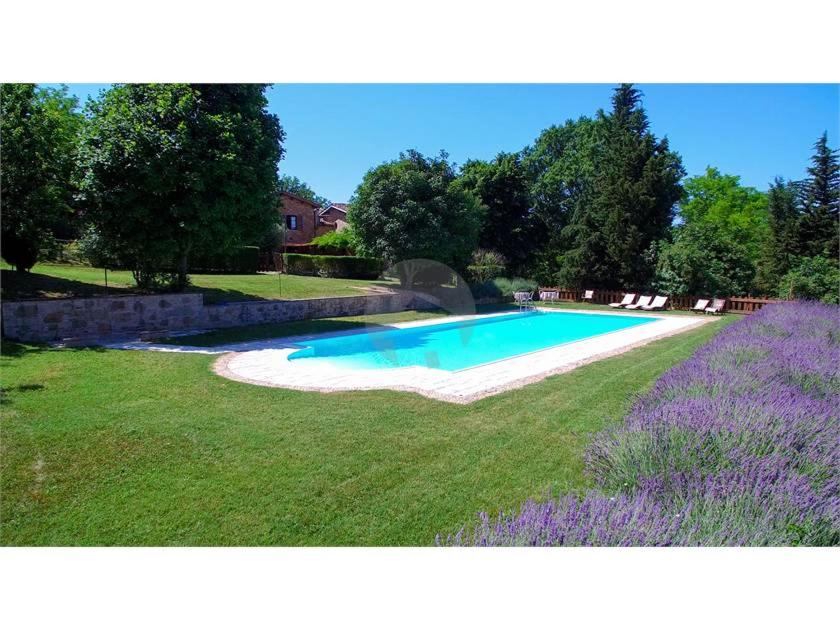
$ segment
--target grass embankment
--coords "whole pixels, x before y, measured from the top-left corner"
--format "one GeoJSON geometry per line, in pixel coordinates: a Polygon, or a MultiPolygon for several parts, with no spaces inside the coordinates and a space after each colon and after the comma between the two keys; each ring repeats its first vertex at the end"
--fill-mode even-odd
{"type": "MultiPolygon", "coordinates": [[[[253,274],[190,274],[191,285],[189,290],[204,293],[206,302],[272,299],[295,299],[363,295],[369,290],[388,285],[380,281],[361,280],[283,275],[279,276],[275,273],[253,274]]],[[[12,270],[3,262],[0,268],[3,299],[56,298],[100,296],[106,294],[105,273],[103,269],[72,265],[38,264],[30,272],[22,273],[12,270]]],[[[132,274],[128,271],[108,271],[107,293],[112,294],[138,293],[132,274]]]]}
{"type": "MultiPolygon", "coordinates": [[[[516,390],[463,406],[430,400],[413,394],[386,391],[321,394],[260,387],[226,380],[210,372],[212,356],[94,349],[59,349],[4,343],[2,358],[2,420],[0,424],[0,543],[10,545],[431,545],[437,532],[454,530],[480,512],[515,508],[527,497],[540,498],[548,492],[582,492],[592,484],[583,471],[583,452],[593,433],[622,419],[634,397],[647,390],[665,370],[688,357],[730,320],[722,319],[708,325],[516,390]]],[[[318,328],[364,324],[358,318],[307,324],[318,328]]],[[[405,318],[405,314],[377,317],[378,324],[405,318]]]]}

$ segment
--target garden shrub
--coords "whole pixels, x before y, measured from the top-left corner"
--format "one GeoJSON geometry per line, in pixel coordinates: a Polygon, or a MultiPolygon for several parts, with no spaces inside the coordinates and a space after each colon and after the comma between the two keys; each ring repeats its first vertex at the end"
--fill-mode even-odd
{"type": "Polygon", "coordinates": [[[85,230],[80,238],[76,241],[79,255],[82,261],[93,267],[104,268],[132,268],[127,262],[121,261],[115,249],[108,243],[99,230],[92,226],[88,226],[85,230]]]}
{"type": "Polygon", "coordinates": [[[81,248],[78,240],[71,241],[62,243],[56,257],[55,262],[73,265],[85,265],[87,261],[84,258],[81,252],[81,248]]]}
{"type": "Polygon", "coordinates": [[[285,235],[285,228],[281,223],[274,222],[266,228],[259,240],[260,249],[269,253],[279,250],[283,247],[285,235]]]}
{"type": "Polygon", "coordinates": [[[479,284],[487,282],[496,277],[499,277],[505,270],[506,259],[497,252],[485,249],[477,249],[472,256],[472,262],[468,265],[467,270],[472,280],[479,284]]]}
{"type": "Polygon", "coordinates": [[[785,299],[813,299],[832,304],[837,304],[840,297],[840,266],[837,261],[833,261],[821,256],[801,258],[796,266],[783,276],[779,284],[778,297],[785,299]]]}
{"type": "Polygon", "coordinates": [[[470,286],[474,299],[486,299],[495,298],[501,301],[507,300],[508,301],[512,300],[515,292],[522,291],[537,292],[539,284],[535,281],[521,278],[512,278],[498,277],[488,281],[472,283],[470,286]]]}
{"type": "Polygon", "coordinates": [[[382,272],[384,266],[381,259],[351,256],[312,255],[303,254],[283,254],[285,272],[290,274],[340,278],[361,279],[377,279],[382,272]]]}
{"type": "Polygon", "coordinates": [[[340,231],[331,231],[315,238],[310,243],[316,247],[318,252],[325,255],[353,255],[355,247],[355,241],[352,229],[348,228],[340,231]]]}
{"type": "Polygon", "coordinates": [[[469,286],[475,300],[496,298],[500,301],[509,301],[513,300],[513,294],[519,291],[536,291],[540,288],[536,281],[522,278],[506,278],[501,277],[483,282],[474,282],[469,286]]]}
{"type": "Polygon", "coordinates": [[[539,286],[537,282],[533,280],[516,277],[512,278],[507,278],[501,277],[495,279],[494,282],[501,292],[503,296],[512,296],[513,293],[522,291],[535,292],[538,290],[539,286]]]}

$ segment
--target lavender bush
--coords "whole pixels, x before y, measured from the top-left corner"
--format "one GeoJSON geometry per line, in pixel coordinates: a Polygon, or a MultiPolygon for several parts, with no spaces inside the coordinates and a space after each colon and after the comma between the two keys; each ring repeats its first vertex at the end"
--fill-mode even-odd
{"type": "Polygon", "coordinates": [[[599,488],[581,497],[569,496],[525,503],[517,512],[492,518],[483,513],[474,529],[437,539],[441,545],[840,545],[840,307],[816,303],[773,304],[727,328],[690,359],[661,376],[650,392],[638,399],[621,427],[597,435],[587,452],[586,463],[599,488]]]}

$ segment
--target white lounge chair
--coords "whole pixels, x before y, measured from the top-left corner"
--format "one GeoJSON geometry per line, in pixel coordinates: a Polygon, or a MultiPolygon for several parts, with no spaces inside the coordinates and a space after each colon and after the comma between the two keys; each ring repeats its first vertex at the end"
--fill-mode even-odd
{"type": "Polygon", "coordinates": [[[553,303],[559,300],[559,291],[540,291],[539,295],[540,301],[553,303]]]}
{"type": "Polygon", "coordinates": [[[624,308],[629,310],[638,309],[647,306],[651,303],[652,296],[641,296],[638,301],[634,304],[629,305],[624,308]]]}
{"type": "Polygon", "coordinates": [[[514,300],[521,310],[525,308],[533,308],[533,293],[525,291],[514,292],[514,300]]]}
{"type": "Polygon", "coordinates": [[[691,311],[702,312],[709,306],[710,300],[708,299],[698,299],[695,305],[690,309],[691,311]]]}
{"type": "Polygon", "coordinates": [[[635,299],[636,295],[635,293],[628,293],[624,295],[624,296],[621,302],[614,303],[610,303],[609,306],[613,308],[623,308],[628,306],[632,304],[635,299]]]}
{"type": "Polygon", "coordinates": [[[716,315],[721,314],[725,311],[726,299],[714,299],[711,306],[705,309],[705,313],[716,315]]]}
{"type": "Polygon", "coordinates": [[[594,296],[594,290],[586,290],[583,297],[582,298],[583,301],[592,301],[594,296]]]}
{"type": "Polygon", "coordinates": [[[649,311],[658,310],[663,310],[668,300],[668,296],[661,296],[657,295],[654,299],[652,303],[648,305],[643,305],[639,308],[649,311]]]}

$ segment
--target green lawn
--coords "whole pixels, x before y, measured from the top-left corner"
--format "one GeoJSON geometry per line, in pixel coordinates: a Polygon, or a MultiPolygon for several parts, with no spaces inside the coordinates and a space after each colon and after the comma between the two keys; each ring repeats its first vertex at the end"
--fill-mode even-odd
{"type": "MultiPolygon", "coordinates": [[[[191,274],[192,290],[204,293],[207,302],[265,299],[296,299],[316,297],[361,295],[371,288],[384,285],[382,281],[374,281],[283,275],[279,277],[276,273],[254,274],[191,274]]],[[[2,294],[3,299],[88,296],[105,294],[105,275],[102,269],[71,265],[38,264],[28,274],[12,271],[4,261],[0,267],[2,294]]],[[[108,271],[108,290],[112,293],[137,293],[130,271],[108,271]]]]}
{"type": "MultiPolygon", "coordinates": [[[[452,532],[479,512],[513,508],[527,498],[588,487],[581,456],[593,432],[620,420],[634,396],[648,388],[663,371],[686,358],[731,319],[722,317],[714,323],[516,390],[463,406],[430,400],[417,395],[387,391],[321,394],[260,387],[222,379],[209,371],[214,356],[90,349],[53,349],[4,343],[2,359],[2,418],[0,425],[0,543],[11,545],[429,545],[437,532],[452,532]]],[[[357,317],[353,322],[330,320],[305,324],[313,331],[364,323],[357,317]]],[[[303,324],[294,324],[284,334],[298,331],[303,324]]],[[[373,320],[386,324],[388,315],[373,320]]]]}

